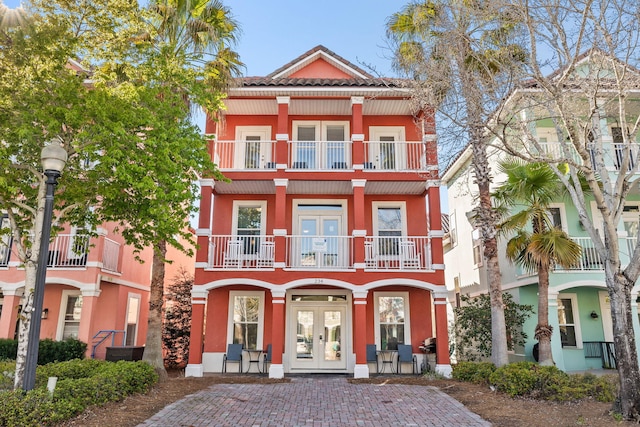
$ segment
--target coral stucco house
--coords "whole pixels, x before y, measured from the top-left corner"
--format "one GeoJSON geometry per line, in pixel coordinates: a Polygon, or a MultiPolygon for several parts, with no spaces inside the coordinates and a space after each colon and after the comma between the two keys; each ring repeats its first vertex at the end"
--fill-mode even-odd
{"type": "MultiPolygon", "coordinates": [[[[114,232],[115,224],[102,224],[94,238],[81,229],[68,228],[51,240],[41,324],[41,339],[63,340],[69,338],[76,338],[88,344],[87,357],[104,358],[107,346],[143,346],[146,340],[152,253],[150,247],[137,255],[143,260],[142,264],[135,259],[133,248],[125,244],[122,237],[114,232]]],[[[0,338],[16,339],[19,311],[24,292],[25,270],[21,265],[9,236],[0,236],[0,338]]],[[[166,279],[170,281],[181,266],[192,271],[193,260],[174,249],[169,249],[167,257],[175,262],[167,266],[166,279]]],[[[0,228],[8,226],[7,218],[0,215],[0,228]]]]}
{"type": "MultiPolygon", "coordinates": [[[[378,351],[396,348],[397,344],[410,345],[420,367],[424,356],[419,347],[426,338],[436,337],[436,370],[447,375],[450,371],[435,125],[433,111],[412,111],[408,92],[391,79],[376,78],[322,46],[315,47],[267,76],[243,78],[229,93],[224,116],[220,121],[206,120],[212,157],[229,182],[201,181],[201,198],[193,305],[190,353],[186,376],[196,376],[221,371],[229,343],[243,345],[243,369],[258,370],[249,361],[263,358],[271,347],[271,359],[267,367],[270,378],[280,378],[289,373],[335,372],[362,378],[376,371],[376,363],[367,361],[367,345],[375,344],[378,351]]],[[[411,366],[401,366],[402,372],[411,372],[411,366]]],[[[395,360],[384,368],[396,368],[395,360]]],[[[397,357],[381,353],[378,357],[397,357]]]]}

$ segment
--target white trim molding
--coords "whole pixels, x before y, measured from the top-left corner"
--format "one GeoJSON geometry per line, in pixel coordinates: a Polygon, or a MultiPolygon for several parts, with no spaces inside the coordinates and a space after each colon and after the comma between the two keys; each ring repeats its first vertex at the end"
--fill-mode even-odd
{"type": "Polygon", "coordinates": [[[203,364],[188,364],[185,369],[185,377],[203,377],[204,371],[203,364]]]}
{"type": "Polygon", "coordinates": [[[215,184],[215,181],[216,180],[207,178],[208,179],[200,179],[199,182],[200,186],[203,187],[209,187],[214,188],[215,184]]]}
{"type": "Polygon", "coordinates": [[[363,364],[359,365],[357,363],[354,367],[354,379],[363,378],[369,378],[369,368],[368,364],[363,364]]]}

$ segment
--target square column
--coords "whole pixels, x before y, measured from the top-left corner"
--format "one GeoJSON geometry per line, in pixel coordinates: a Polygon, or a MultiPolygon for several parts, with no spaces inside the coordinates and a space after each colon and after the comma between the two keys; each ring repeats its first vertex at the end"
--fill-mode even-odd
{"type": "Polygon", "coordinates": [[[192,312],[188,364],[185,370],[185,377],[203,377],[203,366],[202,361],[203,357],[204,331],[204,324],[206,297],[206,293],[205,296],[197,295],[192,295],[192,312]]]}
{"type": "Polygon", "coordinates": [[[366,347],[367,325],[366,318],[367,296],[368,291],[357,291],[353,293],[354,315],[354,320],[353,331],[354,341],[353,345],[356,356],[356,363],[354,369],[354,378],[369,378],[369,368],[367,362],[366,347]]]}
{"type": "Polygon", "coordinates": [[[269,369],[269,378],[284,378],[284,370],[283,363],[285,320],[284,312],[285,310],[285,291],[272,291],[272,360],[269,369]]]}

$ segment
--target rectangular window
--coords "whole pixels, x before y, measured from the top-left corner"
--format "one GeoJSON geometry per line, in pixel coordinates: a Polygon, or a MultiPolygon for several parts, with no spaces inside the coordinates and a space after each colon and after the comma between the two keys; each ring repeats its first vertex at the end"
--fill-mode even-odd
{"type": "Polygon", "coordinates": [[[561,216],[561,211],[559,207],[552,207],[548,209],[550,218],[554,227],[558,229],[563,229],[562,221],[561,216]]]}
{"type": "Polygon", "coordinates": [[[475,267],[481,266],[483,262],[483,251],[482,240],[480,236],[480,230],[475,228],[472,232],[473,255],[474,263],[475,267]]]}
{"type": "Polygon", "coordinates": [[[139,317],[140,299],[140,295],[130,294],[128,298],[128,302],[126,324],[126,345],[131,346],[135,345],[137,341],[138,321],[139,317]]]}
{"type": "Polygon", "coordinates": [[[375,309],[377,313],[376,320],[376,340],[380,350],[397,350],[397,345],[407,343],[410,337],[408,321],[408,293],[397,293],[381,292],[375,294],[375,309]]]}
{"type": "Polygon", "coordinates": [[[229,343],[242,344],[244,349],[256,349],[261,348],[262,342],[262,330],[263,302],[264,296],[263,292],[236,292],[232,291],[230,294],[230,310],[231,314],[230,325],[231,326],[229,343]]]}
{"type": "Polygon", "coordinates": [[[381,255],[399,255],[399,237],[395,236],[402,236],[402,215],[400,207],[381,207],[377,209],[377,219],[379,242],[378,248],[381,255]]]}
{"type": "Polygon", "coordinates": [[[458,242],[457,235],[457,224],[456,213],[454,210],[449,216],[449,229],[450,243],[452,247],[456,246],[458,242]]]}
{"type": "Polygon", "coordinates": [[[562,346],[575,347],[579,347],[579,339],[575,322],[576,314],[574,303],[575,298],[562,298],[558,297],[558,318],[561,341],[562,346]]]}
{"type": "Polygon", "coordinates": [[[62,325],[61,340],[65,340],[69,338],[78,338],[82,307],[82,295],[78,292],[63,292],[62,319],[62,325]]]}
{"type": "Polygon", "coordinates": [[[234,230],[234,237],[241,242],[243,254],[256,254],[260,246],[260,235],[264,235],[264,226],[266,210],[266,202],[242,202],[236,201],[234,204],[234,219],[235,223],[234,230]]]}

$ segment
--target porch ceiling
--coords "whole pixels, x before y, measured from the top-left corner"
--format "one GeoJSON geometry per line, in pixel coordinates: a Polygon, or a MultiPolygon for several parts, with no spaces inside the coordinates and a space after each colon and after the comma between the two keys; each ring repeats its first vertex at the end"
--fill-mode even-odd
{"type": "MultiPolygon", "coordinates": [[[[333,181],[303,180],[294,180],[290,179],[288,183],[287,190],[287,194],[349,195],[354,193],[351,180],[333,181]]],[[[371,181],[367,180],[365,187],[365,194],[370,195],[419,195],[425,192],[425,183],[422,181],[371,181]]],[[[275,186],[273,180],[235,180],[229,183],[217,182],[215,186],[216,193],[221,194],[275,194],[275,186]]]]}
{"type": "MultiPolygon", "coordinates": [[[[352,111],[350,98],[328,98],[326,99],[291,99],[289,106],[289,115],[351,115],[352,111]]],[[[229,99],[225,100],[226,109],[225,114],[230,115],[278,115],[276,98],[269,99],[229,99]]],[[[402,99],[365,99],[363,106],[363,115],[411,115],[410,103],[402,99]]],[[[312,96],[318,96],[317,92],[312,96]]]]}

